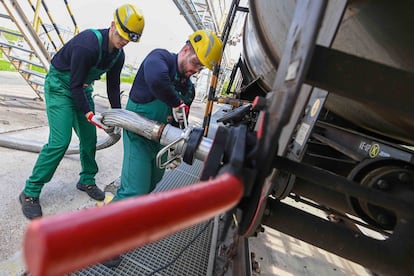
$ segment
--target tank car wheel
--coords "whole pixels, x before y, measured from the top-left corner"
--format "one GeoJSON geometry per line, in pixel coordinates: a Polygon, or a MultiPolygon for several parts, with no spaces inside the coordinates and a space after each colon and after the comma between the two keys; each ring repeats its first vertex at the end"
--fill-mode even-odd
{"type": "MultiPolygon", "coordinates": [[[[359,164],[352,170],[348,176],[348,179],[361,184],[360,185],[385,192],[395,196],[395,201],[407,195],[407,189],[412,194],[414,187],[413,183],[414,179],[414,166],[406,162],[399,160],[387,158],[382,159],[375,159],[365,160],[359,164]]],[[[398,214],[390,210],[372,204],[363,199],[350,196],[347,196],[347,200],[355,212],[360,217],[368,223],[386,230],[392,230],[395,226],[397,222],[398,214]]]]}

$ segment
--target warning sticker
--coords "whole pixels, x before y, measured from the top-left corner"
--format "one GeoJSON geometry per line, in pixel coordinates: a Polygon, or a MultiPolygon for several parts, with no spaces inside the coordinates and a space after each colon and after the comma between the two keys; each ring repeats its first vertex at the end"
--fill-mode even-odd
{"type": "Polygon", "coordinates": [[[370,149],[369,151],[369,155],[372,159],[373,158],[377,157],[380,152],[380,148],[379,144],[372,144],[370,149]]]}
{"type": "Polygon", "coordinates": [[[297,142],[301,147],[305,141],[306,137],[310,127],[309,124],[303,123],[302,123],[299,130],[298,129],[297,135],[295,139],[296,143],[297,142]]]}
{"type": "Polygon", "coordinates": [[[312,116],[310,117],[314,117],[318,111],[320,107],[321,102],[320,99],[317,99],[314,103],[311,109],[310,115],[312,116]]]}

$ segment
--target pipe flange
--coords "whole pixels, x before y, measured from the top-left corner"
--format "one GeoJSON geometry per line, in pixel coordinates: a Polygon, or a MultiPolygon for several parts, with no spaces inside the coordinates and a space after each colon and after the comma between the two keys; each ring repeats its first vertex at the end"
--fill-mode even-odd
{"type": "Polygon", "coordinates": [[[188,164],[191,165],[193,164],[194,158],[195,153],[202,139],[204,130],[202,129],[204,128],[193,128],[189,136],[184,154],[183,155],[183,161],[188,164]]]}

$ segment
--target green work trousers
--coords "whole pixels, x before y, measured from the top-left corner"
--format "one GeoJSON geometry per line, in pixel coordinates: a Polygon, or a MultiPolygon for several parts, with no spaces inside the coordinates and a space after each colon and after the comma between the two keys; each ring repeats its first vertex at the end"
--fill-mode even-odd
{"type": "MultiPolygon", "coordinates": [[[[61,83],[60,72],[51,69],[45,81],[45,91],[46,109],[49,126],[49,136],[47,144],[45,144],[39,154],[31,175],[26,181],[24,192],[27,196],[34,197],[39,197],[41,190],[45,184],[51,180],[71,141],[73,128],[79,139],[81,169],[79,181],[84,184],[95,184],[95,176],[98,171],[98,167],[95,158],[97,137],[96,134],[96,127],[87,121],[84,114],[77,108],[73,100],[67,87],[61,83]]],[[[93,90],[85,91],[86,96],[93,109],[94,105],[91,95],[93,90]]]]}
{"type": "Polygon", "coordinates": [[[161,148],[160,144],[149,140],[132,132],[124,130],[123,133],[124,153],[121,177],[121,185],[117,191],[116,195],[112,201],[115,201],[139,195],[148,194],[155,188],[157,183],[162,179],[165,170],[158,168],[156,162],[156,155],[161,148]]]}
{"type": "MultiPolygon", "coordinates": [[[[162,145],[157,142],[150,140],[132,132],[125,130],[123,132],[123,140],[124,152],[121,177],[121,185],[118,189],[115,196],[112,201],[118,201],[127,198],[150,193],[155,188],[157,183],[162,179],[165,169],[161,169],[157,166],[156,157],[157,153],[162,149],[162,145]]],[[[139,104],[135,103],[131,100],[129,100],[126,107],[127,110],[133,111],[141,115],[160,122],[165,123],[171,115],[171,108],[161,101],[157,100],[144,104],[139,104]]],[[[162,162],[166,161],[166,155],[163,155],[162,162]]]]}

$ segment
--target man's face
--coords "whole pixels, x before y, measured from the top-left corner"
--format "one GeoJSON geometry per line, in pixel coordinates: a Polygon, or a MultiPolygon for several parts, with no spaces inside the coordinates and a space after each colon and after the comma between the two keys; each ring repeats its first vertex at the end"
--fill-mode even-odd
{"type": "Polygon", "coordinates": [[[187,77],[188,78],[197,73],[201,71],[204,67],[196,55],[191,49],[189,46],[188,47],[185,51],[184,55],[179,64],[179,70],[180,74],[187,77]]]}
{"type": "Polygon", "coordinates": [[[124,39],[118,32],[116,28],[114,22],[111,26],[111,31],[112,35],[110,37],[111,42],[114,47],[118,49],[120,49],[127,45],[129,42],[129,40],[124,39]]]}

